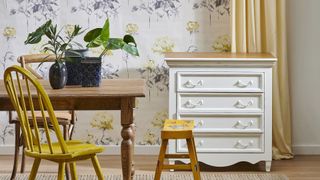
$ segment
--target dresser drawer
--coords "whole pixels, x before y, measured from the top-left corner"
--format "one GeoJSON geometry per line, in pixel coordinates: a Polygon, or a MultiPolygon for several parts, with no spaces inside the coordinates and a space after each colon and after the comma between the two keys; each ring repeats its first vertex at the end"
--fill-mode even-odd
{"type": "Polygon", "coordinates": [[[229,73],[231,72],[177,72],[177,91],[180,92],[263,92],[264,88],[264,82],[263,84],[264,77],[263,73],[255,73],[235,72],[229,73]]]}
{"type": "Polygon", "coordinates": [[[263,93],[177,93],[177,101],[178,113],[181,112],[263,112],[263,93]]]}
{"type": "MultiPolygon", "coordinates": [[[[202,136],[195,137],[195,141],[196,149],[198,153],[217,152],[222,152],[220,153],[229,152],[237,152],[241,153],[246,152],[262,152],[264,151],[263,142],[263,135],[239,136],[241,135],[215,135],[217,136],[200,137],[202,136]]],[[[181,153],[189,152],[188,151],[186,141],[187,140],[176,140],[177,144],[176,143],[177,147],[176,152],[181,153]]]]}
{"type": "Polygon", "coordinates": [[[194,131],[197,132],[239,132],[243,133],[250,132],[262,133],[264,128],[263,125],[264,125],[263,116],[262,114],[178,114],[177,117],[178,119],[189,120],[194,120],[195,122],[195,126],[194,131]]]}

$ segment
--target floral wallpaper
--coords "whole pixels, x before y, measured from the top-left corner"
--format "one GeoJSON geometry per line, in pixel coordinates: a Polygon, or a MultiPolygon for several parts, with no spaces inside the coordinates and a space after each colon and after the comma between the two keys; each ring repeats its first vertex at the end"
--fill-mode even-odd
{"type": "MultiPolygon", "coordinates": [[[[72,32],[73,25],[78,24],[85,28],[100,27],[106,18],[110,19],[112,37],[120,36],[126,33],[134,35],[136,39],[140,53],[140,57],[131,57],[127,53],[119,51],[110,51],[104,59],[102,69],[102,76],[107,79],[128,78],[142,78],[146,80],[147,97],[137,99],[137,108],[134,115],[137,130],[135,143],[141,145],[158,145],[160,141],[159,135],[164,121],[168,116],[168,88],[169,81],[168,68],[164,60],[164,52],[185,51],[191,52],[200,51],[230,51],[230,32],[229,28],[230,8],[229,0],[0,0],[0,75],[2,79],[4,69],[16,63],[17,56],[30,53],[39,53],[39,49],[45,42],[32,46],[25,46],[23,43],[28,33],[32,31],[47,20],[51,19],[60,25],[66,33],[72,32]]],[[[121,144],[120,127],[120,113],[116,111],[79,111],[74,137],[89,142],[104,145],[117,145],[121,144]]],[[[14,135],[13,126],[8,124],[8,112],[0,112],[0,145],[14,145],[14,135]]],[[[50,64],[45,63],[36,70],[47,79],[50,64]]],[[[96,48],[91,50],[92,55],[99,54],[103,49],[96,48]]],[[[76,41],[83,44],[81,36],[76,41]]]]}

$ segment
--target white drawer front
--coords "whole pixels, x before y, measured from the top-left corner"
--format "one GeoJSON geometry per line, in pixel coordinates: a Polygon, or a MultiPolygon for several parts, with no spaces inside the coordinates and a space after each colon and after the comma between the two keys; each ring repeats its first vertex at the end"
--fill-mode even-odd
{"type": "MultiPolygon", "coordinates": [[[[253,136],[226,135],[220,135],[222,136],[199,137],[195,137],[195,143],[197,152],[201,153],[201,152],[205,153],[206,152],[237,152],[241,153],[246,152],[263,152],[264,147],[263,146],[263,141],[262,136],[258,135],[257,136],[251,135],[253,136]]],[[[177,140],[177,152],[180,153],[188,152],[186,141],[187,140],[182,140],[177,140]]]]}
{"type": "Polygon", "coordinates": [[[263,112],[263,94],[255,93],[232,93],[234,94],[228,93],[204,93],[200,94],[192,93],[179,93],[177,99],[178,112],[263,112]]]}
{"type": "Polygon", "coordinates": [[[247,132],[251,132],[262,133],[263,131],[263,115],[261,114],[178,114],[177,118],[179,119],[188,120],[194,120],[195,122],[195,126],[194,131],[197,132],[243,132],[243,133],[247,132]]]}
{"type": "Polygon", "coordinates": [[[241,73],[235,72],[231,73],[225,72],[177,72],[177,91],[180,92],[263,92],[264,88],[263,77],[263,73],[241,73]]]}

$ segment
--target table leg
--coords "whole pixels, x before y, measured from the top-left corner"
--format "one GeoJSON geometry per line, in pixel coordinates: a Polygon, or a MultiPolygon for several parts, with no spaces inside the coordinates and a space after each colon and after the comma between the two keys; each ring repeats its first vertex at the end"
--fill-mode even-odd
{"type": "MultiPolygon", "coordinates": [[[[135,143],[135,140],[136,128],[134,123],[133,125],[132,123],[131,128],[133,132],[133,138],[131,139],[134,147],[135,143]]],[[[131,175],[131,179],[133,179],[134,173],[135,175],[134,160],[132,160],[132,168],[131,175]]],[[[134,155],[134,148],[132,148],[132,155],[134,155]]]]}
{"type": "Polygon", "coordinates": [[[122,98],[121,101],[121,122],[122,128],[121,135],[123,139],[121,145],[121,160],[122,166],[123,180],[130,180],[132,179],[131,175],[133,174],[132,167],[133,154],[134,148],[134,143],[133,145],[134,139],[134,131],[132,127],[134,126],[133,121],[134,98],[122,98]]]}

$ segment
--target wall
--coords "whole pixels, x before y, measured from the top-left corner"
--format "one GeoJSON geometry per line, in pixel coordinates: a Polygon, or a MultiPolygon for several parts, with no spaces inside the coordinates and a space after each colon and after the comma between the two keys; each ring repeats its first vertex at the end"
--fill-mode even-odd
{"type": "Polygon", "coordinates": [[[297,154],[320,154],[320,108],[319,104],[320,100],[320,55],[319,57],[320,49],[320,13],[319,9],[320,5],[320,0],[287,0],[288,36],[288,55],[290,67],[290,80],[291,86],[292,108],[293,130],[293,140],[294,152],[297,154]]]}
{"type": "MultiPolygon", "coordinates": [[[[133,34],[137,40],[141,57],[133,58],[119,51],[109,52],[103,61],[103,78],[146,78],[147,97],[137,100],[138,108],[135,112],[135,120],[137,127],[137,137],[136,142],[139,146],[136,152],[141,153],[150,152],[151,147],[159,146],[159,134],[163,120],[168,116],[168,69],[163,60],[163,52],[174,51],[220,51],[229,46],[229,0],[109,0],[0,0],[0,77],[2,77],[5,68],[15,63],[18,55],[32,53],[38,53],[44,41],[37,45],[26,47],[23,43],[28,33],[32,31],[47,20],[51,19],[60,26],[64,28],[63,32],[68,33],[74,24],[79,24],[85,28],[100,27],[108,16],[111,22],[111,36],[121,36],[125,33],[133,34]]],[[[99,112],[77,112],[78,118],[74,137],[86,141],[108,146],[108,152],[116,151],[121,139],[120,132],[119,112],[101,111],[99,112]]],[[[4,112],[0,114],[0,153],[11,153],[14,141],[13,134],[13,127],[8,124],[7,114],[4,112]]],[[[39,71],[45,78],[48,74],[47,70],[50,65],[46,64],[40,67],[39,71]]],[[[92,54],[98,54],[102,49],[93,49],[92,54]]],[[[80,37],[77,42],[83,42],[80,37]]]]}

